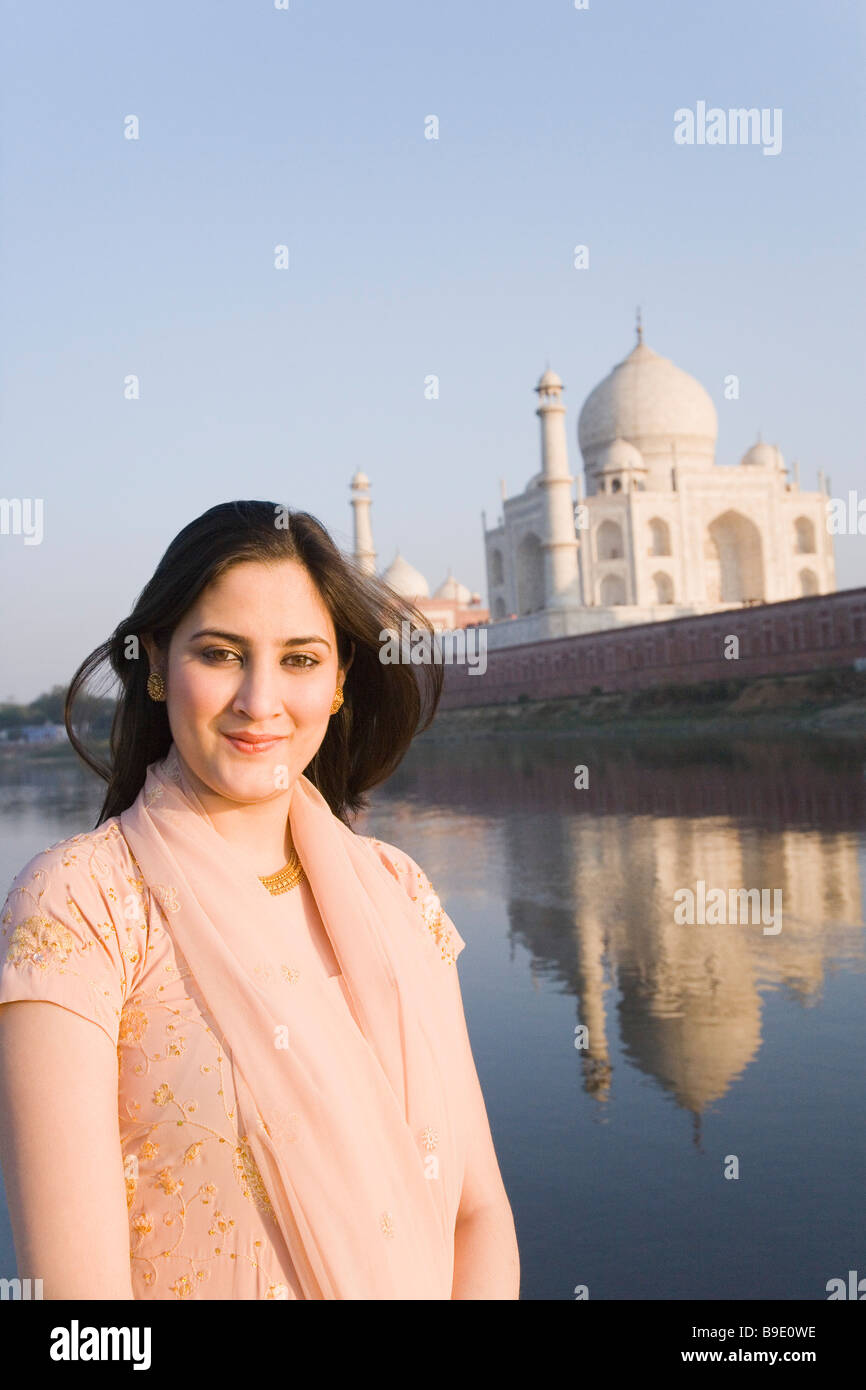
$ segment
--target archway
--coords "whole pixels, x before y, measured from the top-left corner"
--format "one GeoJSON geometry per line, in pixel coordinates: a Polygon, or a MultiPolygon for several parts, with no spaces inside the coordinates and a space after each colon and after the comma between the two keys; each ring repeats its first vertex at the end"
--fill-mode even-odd
{"type": "Polygon", "coordinates": [[[598,528],[596,535],[596,554],[599,561],[624,558],[624,551],[622,529],[618,524],[610,520],[605,520],[598,528]]]}
{"type": "Polygon", "coordinates": [[[799,517],[795,523],[795,546],[797,553],[806,554],[816,554],[815,537],[815,529],[811,519],[804,517],[799,517]]]}
{"type": "Polygon", "coordinates": [[[540,539],[533,533],[528,533],[522,539],[518,547],[517,560],[517,580],[518,614],[522,616],[538,611],[545,605],[543,554],[540,539]]]}
{"type": "Polygon", "coordinates": [[[602,606],[613,606],[624,605],[626,601],[625,585],[622,577],[614,574],[608,574],[602,579],[600,589],[600,602],[602,606]]]}
{"type": "Polygon", "coordinates": [[[653,577],[653,583],[655,590],[655,603],[660,605],[673,603],[674,599],[672,579],[670,575],[664,572],[657,572],[653,577]]]}
{"type": "Polygon", "coordinates": [[[660,518],[654,518],[649,522],[650,538],[650,554],[656,556],[671,556],[670,532],[668,524],[660,518]]]}
{"type": "Polygon", "coordinates": [[[799,574],[801,596],[806,596],[817,595],[819,592],[819,586],[817,574],[812,569],[802,569],[799,574]]]}
{"type": "Polygon", "coordinates": [[[718,603],[733,603],[748,600],[763,600],[765,596],[764,573],[761,536],[756,524],[740,513],[730,510],[713,520],[708,529],[704,548],[708,601],[718,603]]]}

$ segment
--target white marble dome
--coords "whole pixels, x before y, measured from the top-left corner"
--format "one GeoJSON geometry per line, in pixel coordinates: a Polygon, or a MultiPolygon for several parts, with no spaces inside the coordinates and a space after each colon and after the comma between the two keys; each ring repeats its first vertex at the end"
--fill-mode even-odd
{"type": "Polygon", "coordinates": [[[601,449],[619,439],[629,442],[644,455],[670,451],[672,441],[682,445],[682,454],[713,457],[717,432],[717,414],[710,396],[697,380],[668,360],[656,354],[642,341],[587,397],[578,420],[578,440],[581,452],[588,465],[595,465],[601,449]]]}
{"type": "Polygon", "coordinates": [[[470,603],[472,599],[472,594],[468,587],[458,582],[449,568],[448,576],[435,591],[434,597],[464,604],[470,603]]]}
{"type": "Polygon", "coordinates": [[[780,470],[785,470],[784,460],[779,449],[775,446],[759,440],[757,443],[751,446],[741,460],[741,465],[755,467],[774,468],[780,470]]]}
{"type": "Polygon", "coordinates": [[[394,559],[381,576],[389,586],[404,597],[411,599],[422,597],[426,598],[430,596],[428,584],[426,578],[401,555],[398,551],[394,559]]]}
{"type": "Polygon", "coordinates": [[[369,479],[366,474],[359,470],[353,477],[351,481],[352,488],[369,488],[370,484],[369,479]]]}

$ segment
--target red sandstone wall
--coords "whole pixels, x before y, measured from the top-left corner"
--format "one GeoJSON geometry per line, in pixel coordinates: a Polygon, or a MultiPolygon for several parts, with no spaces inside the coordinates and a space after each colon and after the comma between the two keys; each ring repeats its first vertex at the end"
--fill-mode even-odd
{"type": "Polygon", "coordinates": [[[482,675],[470,674],[469,666],[446,666],[441,709],[512,702],[522,694],[536,700],[588,693],[595,686],[610,691],[747,676],[794,673],[851,664],[856,657],[866,658],[866,587],[673,621],[638,625],[605,632],[532,643],[487,652],[487,671],[482,675]],[[730,633],[739,636],[739,660],[724,659],[725,639],[730,633]]]}

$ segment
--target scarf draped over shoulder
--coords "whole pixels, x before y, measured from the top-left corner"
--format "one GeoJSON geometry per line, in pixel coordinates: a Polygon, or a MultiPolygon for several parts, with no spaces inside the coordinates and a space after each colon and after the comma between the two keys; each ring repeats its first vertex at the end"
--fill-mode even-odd
{"type": "Polygon", "coordinates": [[[291,835],[343,977],[352,1012],[324,980],[300,978],[286,964],[285,924],[273,897],[216,829],[183,774],[174,744],[165,759],[150,765],[139,797],[120,817],[123,833],[230,1051],[251,1181],[263,1185],[263,1197],[282,1233],[307,1299],[451,1299],[455,1229],[463,1178],[465,1138],[454,1087],[454,949],[443,949],[428,929],[420,907],[381,860],[370,842],[344,826],[306,776],[294,783],[289,812],[291,835]]]}

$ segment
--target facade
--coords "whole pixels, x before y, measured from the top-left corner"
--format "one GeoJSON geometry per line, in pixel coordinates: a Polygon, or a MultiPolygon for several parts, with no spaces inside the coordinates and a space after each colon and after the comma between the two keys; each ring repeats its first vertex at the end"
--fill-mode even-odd
{"type": "MultiPolygon", "coordinates": [[[[400,595],[410,600],[429,620],[436,633],[487,624],[490,612],[482,606],[480,595],[474,594],[450,572],[431,596],[426,577],[407,561],[398,551],[394,559],[379,577],[400,595]]],[[[353,478],[351,484],[353,516],[354,558],[360,569],[376,574],[376,554],[372,537],[370,483],[366,475],[359,471],[353,478]]]]}
{"type": "Polygon", "coordinates": [[[827,488],[822,472],[817,492],[801,492],[796,470],[791,479],[778,447],[758,440],[735,466],[719,466],[715,457],[717,418],[713,402],[699,382],[645,345],[639,322],[637,345],[587,397],[578,420],[578,442],[585,470],[576,494],[569,469],[562,382],[555,372],[545,371],[536,388],[541,429],[541,469],[515,498],[503,497],[503,517],[484,535],[491,620],[489,646],[509,645],[827,593],[836,589],[832,540],[826,525],[827,488]]]}

